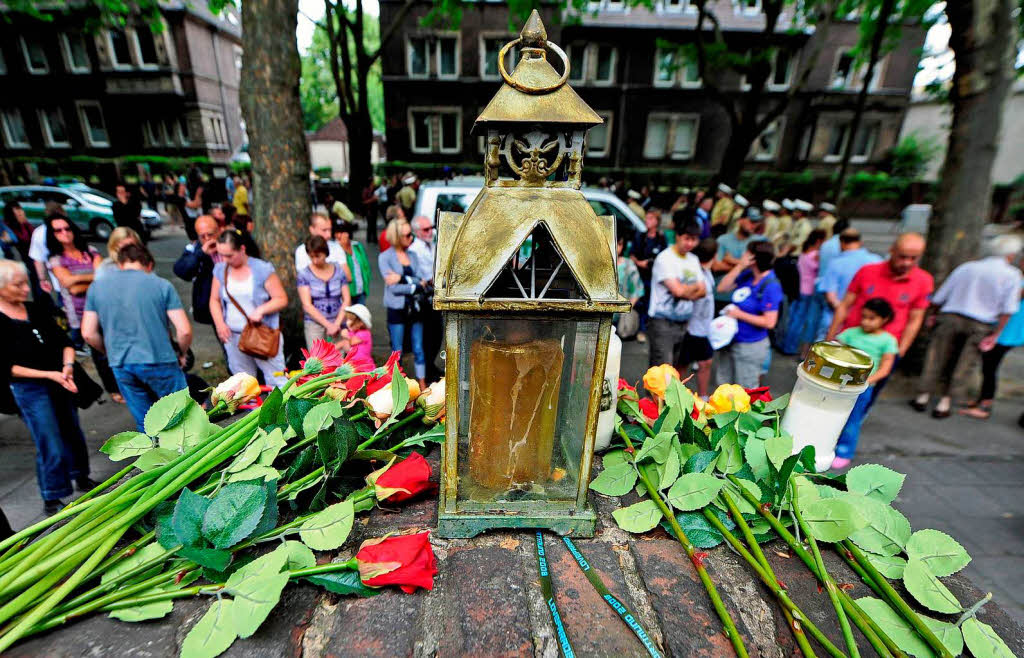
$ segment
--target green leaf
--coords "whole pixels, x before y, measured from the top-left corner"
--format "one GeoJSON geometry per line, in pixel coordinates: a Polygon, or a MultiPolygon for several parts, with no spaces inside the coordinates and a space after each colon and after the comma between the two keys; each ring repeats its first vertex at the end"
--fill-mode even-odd
{"type": "Polygon", "coordinates": [[[263,511],[259,522],[251,534],[252,537],[258,537],[271,531],[277,526],[279,515],[277,500],[277,478],[264,480],[263,485],[264,496],[263,511]]]}
{"type": "Polygon", "coordinates": [[[723,428],[734,423],[739,415],[739,413],[735,411],[730,411],[725,413],[712,416],[711,421],[717,428],[723,428]]]}
{"type": "Polygon", "coordinates": [[[864,526],[863,519],[852,505],[846,501],[835,499],[822,499],[806,504],[800,503],[800,510],[810,532],[816,539],[826,542],[838,542],[848,538],[850,534],[864,526]]]}
{"type": "MultiPolygon", "coordinates": [[[[738,487],[730,481],[726,481],[725,488],[729,493],[740,512],[745,515],[757,515],[758,511],[742,495],[738,487]]],[[[753,495],[756,499],[761,500],[762,494],[760,487],[753,481],[742,479],[739,481],[741,486],[753,495]]]]}
{"type": "Polygon", "coordinates": [[[148,471],[165,465],[173,461],[181,455],[175,451],[157,447],[150,450],[138,458],[133,465],[142,471],[148,471]]]}
{"type": "Polygon", "coordinates": [[[303,420],[307,413],[318,404],[318,401],[307,398],[297,398],[293,397],[287,399],[285,403],[286,415],[288,425],[295,431],[298,438],[306,438],[302,431],[302,426],[303,420]]]}
{"type": "Polygon", "coordinates": [[[975,618],[971,618],[962,625],[963,637],[972,654],[977,658],[1013,658],[1014,654],[991,626],[980,621],[975,618]]]}
{"type": "Polygon", "coordinates": [[[257,461],[265,446],[266,433],[263,429],[258,429],[253,437],[250,441],[236,457],[226,469],[226,473],[235,473],[246,469],[257,461]]]}
{"type": "Polygon", "coordinates": [[[885,577],[891,579],[902,579],[908,561],[903,558],[898,556],[886,556],[867,553],[866,555],[870,563],[885,577]]]}
{"type": "Polygon", "coordinates": [[[194,546],[199,544],[202,538],[202,526],[204,516],[211,502],[204,497],[200,496],[186,488],[183,489],[175,506],[171,522],[172,527],[179,542],[186,546],[194,546]]]}
{"type": "Polygon", "coordinates": [[[665,462],[659,467],[659,489],[665,489],[675,482],[680,474],[680,463],[679,452],[676,447],[677,439],[672,438],[673,445],[665,462]]]}
{"type": "Polygon", "coordinates": [[[906,589],[924,606],[937,612],[950,614],[959,612],[963,609],[954,595],[931,572],[925,562],[915,559],[910,559],[904,571],[903,580],[906,589]]]}
{"type": "MultiPolygon", "coordinates": [[[[316,565],[316,559],[312,551],[305,545],[299,541],[290,540],[283,543],[282,546],[287,554],[287,562],[285,567],[288,571],[309,568],[316,565]]],[[[276,550],[282,550],[281,548],[276,550]]]]}
{"type": "Polygon", "coordinates": [[[258,484],[251,482],[233,482],[224,486],[212,500],[204,516],[202,526],[202,534],[216,548],[227,548],[233,546],[248,537],[259,523],[263,515],[266,499],[262,483],[258,484]]]}
{"type": "Polygon", "coordinates": [[[702,450],[706,450],[711,449],[711,445],[710,440],[701,427],[697,426],[691,416],[688,415],[683,418],[679,432],[679,439],[683,445],[702,450]]]}
{"type": "MultiPolygon", "coordinates": [[[[111,580],[133,569],[166,553],[166,549],[158,543],[154,542],[144,546],[131,555],[116,562],[101,576],[101,583],[105,584],[111,580]]],[[[162,565],[156,564],[154,568],[159,570],[162,565]]]]}
{"type": "Polygon", "coordinates": [[[639,463],[648,458],[652,458],[656,463],[663,464],[667,459],[669,454],[672,449],[672,440],[674,434],[670,432],[663,432],[647,439],[635,455],[635,461],[639,463]]]}
{"type": "Polygon", "coordinates": [[[808,445],[801,449],[799,456],[799,465],[803,468],[804,472],[816,472],[815,464],[816,456],[814,446],[808,445]]]}
{"type": "Polygon", "coordinates": [[[170,549],[179,546],[181,542],[178,539],[172,525],[172,518],[175,507],[175,503],[170,501],[165,501],[157,505],[151,514],[158,543],[166,549],[170,549]]]}
{"type": "Polygon", "coordinates": [[[671,379],[666,388],[664,402],[670,408],[678,412],[680,418],[690,415],[693,409],[694,403],[693,393],[683,384],[679,380],[671,379]]]}
{"type": "Polygon", "coordinates": [[[239,637],[246,638],[254,634],[280,600],[281,593],[289,579],[289,573],[274,570],[274,564],[264,564],[261,570],[252,569],[259,561],[257,560],[232,574],[225,585],[225,591],[233,595],[233,604],[229,612],[232,626],[239,637]]]}
{"type": "Polygon", "coordinates": [[[620,462],[604,469],[589,485],[590,489],[607,496],[620,496],[629,492],[636,484],[638,476],[631,462],[620,462]]]}
{"type": "MultiPolygon", "coordinates": [[[[161,618],[170,613],[173,609],[173,600],[168,599],[126,608],[121,608],[110,612],[108,616],[125,622],[138,622],[161,618]]],[[[158,589],[150,591],[141,592],[136,595],[140,596],[159,593],[165,590],[158,589]]]]}
{"type": "Polygon", "coordinates": [[[228,475],[225,482],[240,482],[258,480],[276,480],[280,479],[280,473],[274,468],[257,463],[239,472],[228,475]]]}
{"type": "Polygon", "coordinates": [[[613,466],[627,462],[627,455],[625,450],[615,450],[605,453],[602,457],[602,464],[605,469],[611,468],[613,466]]]}
{"type": "Polygon", "coordinates": [[[684,511],[698,510],[712,501],[718,494],[724,485],[724,481],[712,475],[700,473],[684,474],[672,485],[667,494],[667,502],[677,509],[684,511]]]}
{"type": "Polygon", "coordinates": [[[189,632],[185,638],[181,648],[181,658],[214,658],[229,648],[237,636],[230,615],[233,605],[233,601],[226,599],[218,599],[189,632]]]}
{"type": "Polygon", "coordinates": [[[697,472],[710,473],[720,455],[719,451],[701,451],[688,458],[684,465],[683,470],[684,473],[693,473],[697,472]]]}
{"type": "Polygon", "coordinates": [[[381,590],[377,588],[366,586],[360,579],[357,571],[338,571],[310,576],[305,578],[308,582],[324,588],[333,593],[341,595],[354,595],[362,597],[367,597],[379,594],[381,590]]]}
{"type": "Polygon", "coordinates": [[[777,470],[781,468],[785,460],[790,457],[793,451],[793,440],[792,436],[784,434],[780,436],[773,436],[765,441],[765,449],[768,459],[777,470]]]}
{"type": "Polygon", "coordinates": [[[264,466],[272,466],[281,450],[288,444],[283,431],[280,427],[276,427],[269,432],[263,443],[263,448],[259,455],[257,463],[264,466]]]}
{"type": "Polygon", "coordinates": [[[393,367],[391,384],[392,400],[392,413],[378,429],[375,435],[379,435],[388,427],[396,422],[398,418],[404,411],[409,399],[409,395],[408,384],[402,375],[399,370],[397,362],[393,367]]]}
{"type": "Polygon", "coordinates": [[[893,641],[903,651],[918,658],[932,658],[934,654],[930,647],[904,619],[885,602],[880,599],[871,597],[863,597],[856,600],[856,602],[871,620],[877,624],[893,641]]]}
{"type": "Polygon", "coordinates": [[[183,453],[205,441],[211,432],[218,428],[210,422],[206,413],[196,402],[191,402],[184,411],[180,421],[161,431],[156,436],[159,446],[165,449],[183,453]]]}
{"type": "Polygon", "coordinates": [[[776,411],[780,411],[787,408],[791,394],[787,393],[786,394],[767,402],[761,407],[761,412],[767,414],[776,411]]]}
{"type": "Polygon", "coordinates": [[[744,456],[747,463],[751,468],[756,478],[760,480],[766,479],[769,475],[769,463],[764,441],[756,440],[748,440],[744,449],[744,456]]]}
{"type": "Polygon", "coordinates": [[[784,460],[782,465],[776,472],[773,468],[770,478],[770,483],[774,491],[774,501],[779,502],[784,498],[787,492],[788,483],[795,470],[800,458],[799,454],[791,455],[784,460]]]}
{"type": "Polygon", "coordinates": [[[724,473],[728,474],[737,472],[743,465],[743,457],[738,435],[734,432],[729,432],[719,442],[718,447],[721,453],[716,463],[716,468],[724,473]]]}
{"type": "MultiPolygon", "coordinates": [[[[699,512],[681,512],[675,515],[677,522],[690,541],[695,547],[704,549],[713,548],[724,541],[723,535],[699,512]]],[[[725,512],[713,507],[711,509],[727,529],[733,530],[735,525],[725,512]]],[[[662,521],[662,526],[671,536],[672,530],[667,521],[662,521]]]]}
{"type": "MultiPolygon", "coordinates": [[[[418,446],[425,446],[429,443],[443,444],[445,437],[445,427],[444,423],[437,423],[424,431],[406,439],[401,442],[402,448],[408,448],[418,446]]],[[[359,427],[364,427],[365,425],[356,424],[357,432],[359,427]]]]}
{"type": "Polygon", "coordinates": [[[339,401],[333,400],[319,404],[311,409],[303,419],[302,432],[305,437],[311,437],[315,436],[320,432],[330,427],[336,419],[342,416],[344,411],[339,401]]]}
{"type": "MultiPolygon", "coordinates": [[[[922,620],[930,629],[940,641],[950,652],[954,656],[958,656],[963,652],[964,644],[964,635],[960,628],[954,624],[936,619],[923,615],[918,615],[922,620]]],[[[975,658],[980,658],[979,654],[975,653],[975,658]]]]}
{"type": "Polygon", "coordinates": [[[354,509],[352,501],[345,501],[330,506],[304,522],[299,529],[300,538],[306,545],[315,550],[332,550],[340,547],[346,540],[352,528],[354,516],[354,509]]]}
{"type": "MultiPolygon", "coordinates": [[[[851,534],[849,538],[861,548],[872,553],[891,556],[901,553],[911,537],[911,525],[904,515],[887,504],[871,498],[862,498],[854,503],[856,508],[866,523],[864,527],[851,534]]],[[[857,499],[851,495],[846,498],[847,503],[857,499]]]]}
{"type": "Polygon", "coordinates": [[[768,427],[759,427],[754,434],[757,439],[765,440],[776,437],[776,434],[774,428],[768,427]]]}
{"type": "Polygon", "coordinates": [[[891,503],[897,496],[905,479],[905,475],[896,472],[886,467],[876,464],[864,464],[851,469],[846,475],[846,484],[848,491],[861,494],[885,503],[891,503]]]}
{"type": "Polygon", "coordinates": [[[796,491],[798,502],[802,508],[810,503],[821,499],[820,488],[811,482],[806,476],[793,476],[791,480],[792,486],[796,491]]]}
{"type": "Polygon", "coordinates": [[[230,551],[197,546],[184,546],[179,551],[180,556],[190,560],[205,568],[220,572],[224,571],[231,562],[232,556],[230,551]]]}
{"type": "Polygon", "coordinates": [[[657,526],[662,517],[661,511],[653,500],[644,500],[627,507],[614,510],[613,517],[620,528],[630,533],[642,533],[650,530],[657,526]]]}
{"type": "Polygon", "coordinates": [[[923,529],[913,533],[906,544],[906,552],[909,559],[922,561],[931,573],[939,578],[951,575],[963,569],[971,560],[966,550],[954,539],[945,533],[932,529],[923,529]]]}
{"type": "Polygon", "coordinates": [[[191,406],[198,406],[189,395],[189,390],[186,388],[174,393],[164,396],[151,405],[144,418],[144,432],[150,436],[155,436],[162,431],[172,428],[178,423],[182,421],[191,406]]]}
{"type": "Polygon", "coordinates": [[[354,449],[358,447],[359,435],[353,422],[343,418],[338,418],[332,426],[319,432],[316,436],[318,452],[328,473],[332,475],[338,471],[354,449]]]}
{"type": "Polygon", "coordinates": [[[674,434],[681,423],[683,418],[678,409],[673,407],[663,407],[661,414],[652,427],[655,434],[665,432],[674,434]]]}
{"type": "Polygon", "coordinates": [[[108,455],[111,461],[119,461],[133,457],[141,456],[153,448],[153,442],[146,434],[134,431],[126,431],[114,435],[103,444],[100,451],[108,455]]]}
{"type": "Polygon", "coordinates": [[[280,388],[275,387],[265,398],[263,403],[260,407],[259,418],[258,423],[261,428],[286,423],[287,419],[284,413],[284,397],[280,388]]]}
{"type": "Polygon", "coordinates": [[[309,446],[298,453],[280,479],[284,482],[292,482],[308,474],[313,471],[318,453],[318,448],[314,446],[309,446]]]}

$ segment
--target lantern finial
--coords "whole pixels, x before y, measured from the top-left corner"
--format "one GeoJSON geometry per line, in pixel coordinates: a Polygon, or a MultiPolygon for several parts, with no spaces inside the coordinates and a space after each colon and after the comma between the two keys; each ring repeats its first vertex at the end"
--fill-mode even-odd
{"type": "Polygon", "coordinates": [[[521,42],[524,47],[530,47],[543,49],[547,40],[547,35],[545,27],[537,10],[535,8],[530,15],[520,34],[521,42]]]}

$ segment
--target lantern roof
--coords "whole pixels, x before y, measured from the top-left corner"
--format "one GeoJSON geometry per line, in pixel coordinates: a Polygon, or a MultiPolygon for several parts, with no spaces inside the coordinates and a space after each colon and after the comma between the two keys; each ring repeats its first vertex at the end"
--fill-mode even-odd
{"type": "Polygon", "coordinates": [[[598,216],[579,190],[567,188],[484,187],[465,213],[441,212],[438,230],[439,238],[435,264],[436,308],[467,310],[471,308],[507,308],[512,301],[521,309],[537,307],[608,312],[629,311],[629,302],[618,294],[615,263],[614,220],[611,216],[598,216]],[[523,295],[523,299],[505,299],[502,304],[494,305],[489,291],[527,240],[540,224],[546,229],[554,246],[582,294],[583,299],[570,300],[544,299],[542,293],[538,296],[523,295]]]}
{"type": "Polygon", "coordinates": [[[519,37],[505,46],[499,54],[498,64],[504,83],[474,123],[473,133],[489,124],[500,123],[517,123],[564,124],[590,127],[601,124],[604,120],[566,83],[570,67],[568,58],[558,46],[548,41],[545,27],[537,11],[533,10],[519,37]],[[504,62],[506,50],[517,43],[521,48],[521,58],[510,75],[505,69],[504,62]],[[564,72],[560,75],[547,60],[547,49],[556,52],[563,61],[564,72]]]}

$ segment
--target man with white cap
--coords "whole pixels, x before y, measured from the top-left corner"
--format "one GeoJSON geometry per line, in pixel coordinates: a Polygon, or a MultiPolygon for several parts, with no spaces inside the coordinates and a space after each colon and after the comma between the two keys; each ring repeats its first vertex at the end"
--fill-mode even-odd
{"type": "Polygon", "coordinates": [[[728,228],[732,229],[741,216],[750,208],[750,203],[748,199],[737,192],[733,197],[733,201],[735,206],[728,228]]]}
{"type": "Polygon", "coordinates": [[[837,210],[834,204],[827,202],[821,202],[818,206],[818,221],[817,228],[824,230],[826,233],[826,239],[832,237],[833,233],[833,228],[837,220],[836,215],[837,210]]]}
{"type": "Polygon", "coordinates": [[[640,202],[643,197],[639,192],[633,189],[627,191],[627,196],[629,200],[627,205],[638,217],[643,218],[645,217],[645,210],[640,202]]]}
{"type": "Polygon", "coordinates": [[[784,239],[788,234],[791,227],[792,218],[787,215],[785,218],[781,215],[782,207],[779,203],[773,200],[765,199],[761,205],[765,219],[764,222],[764,235],[775,244],[777,251],[781,251],[784,239]]]}
{"type": "Polygon", "coordinates": [[[417,196],[416,184],[418,180],[415,174],[409,173],[402,181],[403,185],[396,195],[396,200],[402,208],[406,217],[411,217],[416,202],[417,196]]]}
{"type": "Polygon", "coordinates": [[[814,228],[813,222],[809,219],[808,215],[814,208],[812,204],[801,199],[797,199],[792,202],[793,222],[791,233],[791,244],[795,245],[798,251],[814,228]]]}
{"type": "Polygon", "coordinates": [[[729,186],[724,183],[719,183],[716,192],[716,201],[711,213],[712,225],[724,224],[728,225],[732,220],[735,207],[733,199],[734,190],[729,186]]]}
{"type": "Polygon", "coordinates": [[[793,201],[785,197],[780,204],[782,208],[779,215],[780,224],[784,224],[787,228],[784,239],[778,246],[780,255],[797,255],[802,245],[794,244],[792,240],[793,224],[793,219],[792,215],[793,209],[793,201]]]}

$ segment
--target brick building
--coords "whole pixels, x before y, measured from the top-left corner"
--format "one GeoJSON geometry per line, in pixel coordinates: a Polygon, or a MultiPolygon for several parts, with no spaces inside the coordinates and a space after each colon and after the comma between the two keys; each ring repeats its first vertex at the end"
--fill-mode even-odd
{"type": "MultiPolygon", "coordinates": [[[[656,0],[654,9],[626,7],[624,2],[601,0],[577,22],[559,25],[551,6],[541,11],[551,40],[564,48],[572,62],[570,84],[607,122],[591,132],[587,142],[589,171],[647,168],[716,171],[729,136],[727,114],[702,90],[696,63],[685,61],[685,44],[693,39],[697,19],[696,8],[687,0],[656,0]]],[[[389,159],[416,163],[480,163],[483,140],[469,135],[474,120],[502,82],[497,67],[497,50],[515,36],[509,29],[509,9],[504,2],[467,3],[459,31],[424,29],[420,23],[432,6],[425,2],[417,4],[407,17],[399,34],[387,44],[382,58],[389,159]]],[[[752,48],[774,46],[780,49],[766,95],[768,99],[790,93],[802,60],[821,49],[805,87],[795,94],[786,111],[758,140],[748,157],[748,169],[793,170],[832,169],[839,160],[865,70],[853,66],[850,51],[857,42],[857,21],[841,21],[833,25],[824,44],[811,28],[788,29],[790,18],[783,17],[772,43],[763,43],[763,20],[759,0],[713,0],[710,4],[728,41],[752,48]]],[[[902,43],[878,65],[861,129],[855,139],[852,161],[856,167],[879,164],[897,140],[906,111],[925,30],[917,26],[904,27],[902,43]]],[[[381,0],[381,26],[385,30],[403,3],[399,0],[381,0]]],[[[719,82],[727,94],[743,94],[745,81],[737,75],[719,82]]]]}
{"type": "Polygon", "coordinates": [[[0,21],[0,131],[0,158],[5,175],[14,180],[34,177],[39,160],[62,163],[89,160],[115,161],[126,156],[204,157],[215,163],[227,162],[244,139],[238,92],[242,54],[240,16],[234,8],[219,16],[210,15],[203,2],[186,4],[183,0],[173,0],[162,5],[162,29],[153,29],[139,21],[120,29],[83,30],[89,16],[86,10],[57,15],[48,23],[15,13],[0,21]]]}

